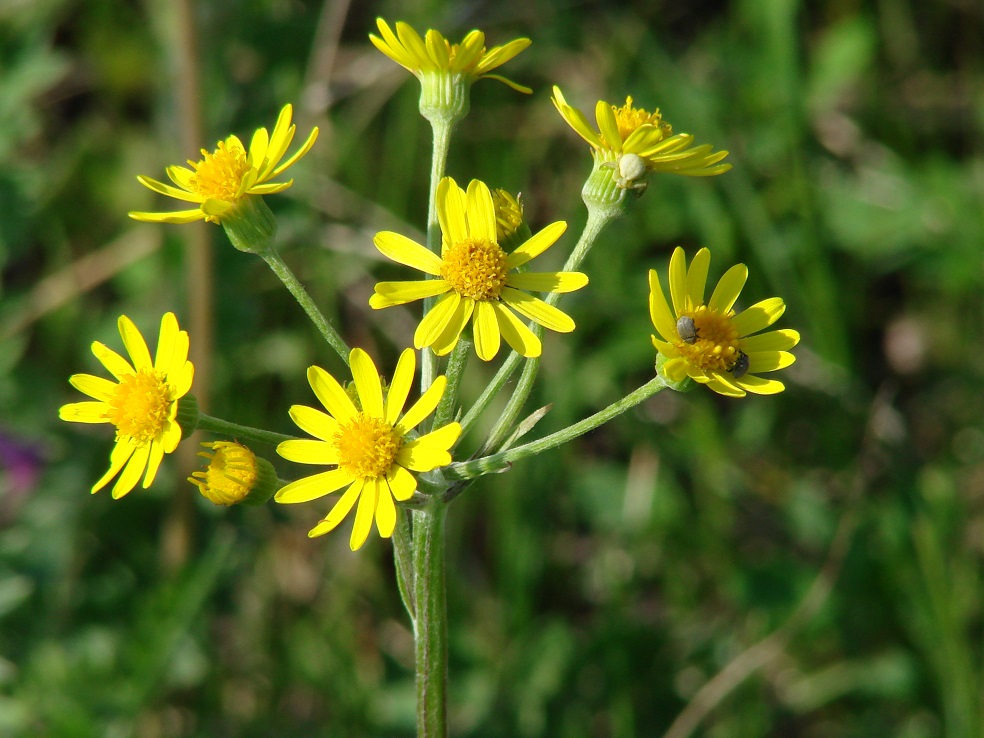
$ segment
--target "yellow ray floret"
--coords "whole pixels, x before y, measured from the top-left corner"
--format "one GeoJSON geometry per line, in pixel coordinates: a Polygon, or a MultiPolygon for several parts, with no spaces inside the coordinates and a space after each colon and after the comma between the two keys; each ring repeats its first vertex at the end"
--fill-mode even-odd
{"type": "Polygon", "coordinates": [[[277,182],[270,181],[292,166],[310,150],[317,138],[318,128],[314,128],[300,148],[284,162],[282,160],[294,137],[296,127],[292,122],[292,105],[283,106],[271,135],[263,128],[256,129],[247,152],[238,136],[232,135],[218,143],[214,152],[201,149],[202,159],[197,162],[187,161],[190,167],[172,166],[165,170],[175,187],[145,176],[138,176],[139,182],[157,193],[197,205],[194,209],[170,212],[130,212],[128,216],[137,220],[151,222],[186,223],[204,219],[210,222],[221,223],[223,216],[229,215],[244,198],[278,193],[290,187],[293,181],[277,182]]]}
{"type": "Polygon", "coordinates": [[[379,232],[373,240],[379,251],[391,259],[436,278],[422,281],[382,282],[377,284],[369,305],[377,309],[403,304],[429,297],[438,297],[434,307],[423,317],[413,337],[416,348],[430,347],[440,356],[453,350],[466,326],[471,321],[476,352],[482,360],[492,360],[499,350],[501,339],[523,356],[534,357],[541,354],[541,342],[517,314],[554,331],[569,332],[575,328],[573,320],[560,310],[533,296],[529,292],[565,293],[580,289],[588,283],[587,275],[574,272],[520,272],[516,270],[554,244],[566,229],[566,222],[555,222],[531,237],[508,255],[498,243],[495,207],[489,188],[479,180],[472,180],[466,192],[447,176],[440,182],[437,193],[437,210],[443,236],[440,256],[409,239],[393,232],[379,232]]]}
{"type": "Polygon", "coordinates": [[[114,498],[121,498],[134,488],[142,475],[144,489],[152,484],[164,454],[173,452],[182,437],[182,429],[177,420],[178,400],[188,393],[192,384],[194,369],[188,358],[189,341],[187,333],[179,329],[175,315],[169,312],[162,317],[156,356],[153,363],[146,342],[132,321],[124,315],[119,318],[118,327],[130,362],[98,341],[92,344],[93,353],[113,376],[115,381],[87,374],[75,374],[70,379],[70,384],[94,400],[67,404],[60,408],[59,417],[65,421],[88,423],[112,423],[116,429],[116,444],[111,454],[109,470],[92,486],[93,494],[119,475],[111,491],[114,498]]]}
{"type": "Polygon", "coordinates": [[[355,507],[355,519],[349,545],[354,552],[366,542],[374,519],[380,537],[391,537],[396,521],[396,502],[409,500],[416,490],[417,480],[411,472],[426,472],[451,463],[450,450],[462,432],[459,423],[451,423],[414,439],[407,435],[421,422],[434,412],[443,394],[447,379],[441,375],[405,414],[401,415],[412,385],[415,369],[415,352],[411,349],[405,350],[400,357],[390,385],[385,393],[374,363],[365,351],[357,348],[351,351],[350,361],[356,392],[355,399],[326,371],[316,366],[309,367],[308,380],[316,396],[327,412],[301,405],[291,406],[290,415],[298,427],[315,438],[285,441],[276,448],[279,455],[292,462],[334,467],[329,470],[289,483],[276,493],[275,500],[281,503],[298,503],[310,501],[346,488],[327,516],[308,533],[312,538],[332,531],[355,507]]]}
{"type": "Polygon", "coordinates": [[[568,104],[559,87],[553,86],[552,102],[568,125],[590,145],[594,156],[603,162],[618,162],[622,156],[631,155],[640,157],[647,172],[665,172],[689,176],[712,176],[728,171],[732,165],[720,162],[728,155],[727,151],[712,152],[712,145],[693,146],[694,136],[684,133],[673,134],[671,125],[663,120],[659,109],[651,113],[643,109],[634,107],[632,97],[627,97],[625,105],[618,107],[599,100],[595,106],[596,130],[581,111],[568,104]]]}
{"type": "Polygon", "coordinates": [[[747,268],[742,264],[733,266],[721,277],[710,298],[705,303],[704,294],[711,253],[705,247],[697,252],[688,270],[683,249],[678,247],[671,257],[669,269],[670,301],[666,298],[655,270],[649,272],[650,293],[649,302],[650,316],[659,337],[651,337],[655,348],[667,359],[660,370],[669,380],[677,382],[689,377],[723,395],[742,398],[746,393],[774,394],[785,390],[782,382],[757,375],[786,368],[796,360],[789,350],[799,342],[799,332],[789,329],[758,333],[777,321],[786,308],[783,300],[777,297],[763,300],[736,314],[733,308],[747,278],[747,268]]]}
{"type": "Polygon", "coordinates": [[[431,74],[461,75],[471,82],[484,78],[495,79],[504,83],[514,89],[529,94],[531,90],[499,75],[489,73],[513,58],[530,45],[531,41],[527,38],[516,39],[504,45],[486,49],[484,32],[473,30],[467,34],[460,44],[451,44],[438,30],[428,30],[423,38],[408,24],[399,21],[395,25],[395,33],[382,18],[376,18],[380,36],[370,34],[370,40],[380,51],[418,77],[431,74]]]}

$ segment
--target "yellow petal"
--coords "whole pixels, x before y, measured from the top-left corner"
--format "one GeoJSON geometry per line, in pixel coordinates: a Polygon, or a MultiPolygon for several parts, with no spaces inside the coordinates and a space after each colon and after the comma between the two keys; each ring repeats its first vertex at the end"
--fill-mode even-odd
{"type": "Polygon", "coordinates": [[[146,469],[142,486],[145,489],[149,488],[154,481],[165,452],[165,447],[163,441],[154,441],[150,443],[149,452],[146,469]]]}
{"type": "Polygon", "coordinates": [[[308,537],[315,537],[330,532],[348,515],[355,503],[359,498],[364,487],[364,480],[358,479],[353,481],[326,517],[308,533],[308,537]]]}
{"type": "Polygon", "coordinates": [[[507,305],[528,318],[549,329],[559,332],[570,332],[574,330],[576,324],[567,314],[539,299],[525,293],[506,287],[501,291],[501,298],[507,305]]]}
{"type": "Polygon", "coordinates": [[[469,299],[462,299],[448,321],[445,327],[432,344],[431,348],[437,356],[443,356],[449,353],[456,346],[460,336],[473,314],[476,301],[469,299]]]}
{"type": "Polygon", "coordinates": [[[126,376],[132,375],[136,373],[134,368],[129,362],[117,353],[100,342],[97,341],[92,343],[91,350],[96,357],[110,372],[118,380],[126,376]]]}
{"type": "Polygon", "coordinates": [[[363,412],[372,417],[383,418],[383,402],[381,385],[378,371],[368,354],[360,348],[354,348],[350,354],[350,365],[363,412]]]}
{"type": "Polygon", "coordinates": [[[414,428],[434,411],[442,398],[446,385],[446,379],[445,375],[439,375],[431,385],[409,409],[394,427],[394,432],[402,436],[414,428]]]}
{"type": "Polygon", "coordinates": [[[394,232],[385,231],[375,234],[374,243],[379,251],[390,259],[399,263],[439,277],[442,265],[441,258],[426,248],[408,238],[394,232]]]}
{"type": "Polygon", "coordinates": [[[379,483],[377,479],[366,480],[361,494],[350,539],[350,549],[355,552],[365,543],[370,533],[379,494],[379,483]]]}
{"type": "Polygon", "coordinates": [[[775,297],[758,302],[743,311],[733,319],[733,324],[739,335],[743,337],[762,330],[777,321],[785,311],[785,303],[781,298],[775,297]]]}
{"type": "Polygon", "coordinates": [[[121,316],[118,320],[118,327],[125,346],[137,371],[144,369],[151,369],[153,366],[147,344],[133,322],[127,316],[121,316]]]}
{"type": "Polygon", "coordinates": [[[720,279],[710,299],[707,304],[709,309],[724,313],[730,311],[738,297],[747,279],[748,273],[747,267],[743,264],[739,264],[730,268],[720,279]]]}
{"type": "Polygon", "coordinates": [[[649,285],[650,289],[649,308],[651,320],[657,331],[664,340],[671,342],[677,339],[676,326],[676,318],[669,308],[660,284],[657,272],[649,269],[649,285]]]}
{"type": "Polygon", "coordinates": [[[446,243],[455,244],[468,239],[471,235],[468,229],[468,222],[466,214],[466,194],[456,183],[453,178],[445,177],[440,181],[437,193],[437,205],[439,222],[446,243]]]}
{"type": "Polygon", "coordinates": [[[567,224],[563,221],[558,221],[547,226],[514,250],[507,257],[505,265],[508,271],[523,265],[542,253],[554,244],[566,230],[567,224]]]}
{"type": "Polygon", "coordinates": [[[133,452],[116,482],[111,492],[113,499],[120,499],[130,492],[136,485],[147,466],[150,450],[150,444],[144,444],[134,448],[133,452]]]}
{"type": "Polygon", "coordinates": [[[374,481],[377,491],[377,501],[375,513],[376,526],[380,536],[383,538],[390,538],[395,528],[397,517],[397,512],[394,503],[393,497],[388,488],[383,487],[384,481],[378,479],[374,481]]]}
{"type": "Polygon", "coordinates": [[[387,282],[376,283],[375,292],[370,298],[369,304],[374,310],[404,304],[418,300],[443,294],[451,289],[449,284],[441,278],[423,281],[387,282]]]}
{"type": "Polygon", "coordinates": [[[486,301],[480,301],[476,303],[473,318],[473,330],[474,342],[477,355],[484,361],[489,361],[494,358],[500,348],[500,337],[498,324],[492,304],[486,301]]]}
{"type": "Polygon", "coordinates": [[[416,358],[413,349],[406,349],[400,355],[385,401],[385,419],[391,426],[396,424],[408,397],[414,379],[416,358]]]}
{"type": "Polygon", "coordinates": [[[616,153],[622,152],[622,140],[615,115],[612,106],[608,103],[604,101],[598,101],[595,108],[596,119],[602,138],[607,145],[607,148],[616,153]]]}
{"type": "Polygon", "coordinates": [[[800,336],[797,331],[790,329],[783,329],[743,338],[740,347],[747,353],[762,351],[784,351],[792,348],[798,344],[800,336]]]}
{"type": "MultiPolygon", "coordinates": [[[[275,501],[279,503],[290,504],[307,502],[334,492],[352,481],[352,475],[339,469],[334,469],[297,480],[286,485],[276,492],[275,501]]],[[[344,495],[332,512],[340,506],[346,500],[344,495]]]]}
{"type": "Polygon", "coordinates": [[[520,320],[515,316],[509,308],[499,303],[494,303],[496,317],[501,334],[511,348],[524,357],[533,358],[541,355],[542,347],[540,339],[520,320]]]}
{"type": "Polygon", "coordinates": [[[87,374],[77,374],[71,376],[69,380],[71,385],[86,395],[100,401],[99,403],[94,403],[105,407],[104,403],[110,402],[115,396],[119,385],[107,379],[87,374]]]}
{"type": "Polygon", "coordinates": [[[91,488],[91,492],[95,493],[104,487],[120,472],[130,459],[136,449],[136,445],[124,441],[116,443],[111,453],[110,460],[110,467],[107,471],[91,488]]]}
{"type": "Polygon", "coordinates": [[[338,454],[333,444],[322,440],[298,439],[281,442],[276,449],[278,455],[287,460],[297,463],[325,465],[338,464],[338,454]]]}
{"type": "Polygon", "coordinates": [[[487,185],[483,182],[473,179],[469,184],[466,196],[466,215],[470,237],[477,240],[484,240],[496,242],[496,230],[495,209],[491,193],[487,185]]]}
{"type": "Polygon", "coordinates": [[[450,291],[441,297],[435,304],[429,312],[424,315],[414,334],[414,346],[418,349],[431,346],[437,340],[453,317],[461,301],[460,295],[454,291],[450,291]]]}
{"type": "Polygon", "coordinates": [[[288,410],[291,418],[299,428],[321,440],[331,442],[339,426],[337,420],[317,409],[301,405],[294,405],[288,410]]]}
{"type": "Polygon", "coordinates": [[[707,248],[701,248],[694,257],[689,268],[687,276],[687,287],[688,305],[687,310],[692,311],[704,303],[704,295],[711,254],[707,248]]]}
{"type": "Polygon", "coordinates": [[[765,379],[752,375],[747,375],[738,380],[738,384],[749,392],[761,395],[767,395],[776,394],[782,392],[785,388],[783,383],[779,381],[770,379],[765,379]]]}
{"type": "Polygon", "coordinates": [[[513,288],[533,292],[544,292],[567,293],[581,289],[589,283],[587,275],[576,272],[551,272],[541,273],[523,272],[511,274],[507,277],[506,285],[513,288]]]}
{"type": "Polygon", "coordinates": [[[355,406],[345,391],[333,377],[325,370],[316,366],[310,366],[307,372],[307,376],[309,383],[320,402],[338,422],[343,423],[347,421],[357,414],[355,406]]]}
{"type": "Polygon", "coordinates": [[[105,423],[109,422],[108,415],[110,408],[105,402],[98,402],[87,401],[83,402],[71,403],[59,407],[59,418],[63,420],[71,422],[92,423],[105,423]]]}
{"type": "MultiPolygon", "coordinates": [[[[669,268],[669,277],[670,295],[674,316],[678,317],[687,311],[687,297],[686,258],[684,250],[680,247],[676,247],[671,257],[669,268]]],[[[676,322],[674,318],[674,327],[676,322]]]]}
{"type": "Polygon", "coordinates": [[[403,502],[409,500],[413,495],[417,486],[416,478],[398,462],[392,466],[386,476],[386,482],[394,498],[398,501],[403,502]]]}

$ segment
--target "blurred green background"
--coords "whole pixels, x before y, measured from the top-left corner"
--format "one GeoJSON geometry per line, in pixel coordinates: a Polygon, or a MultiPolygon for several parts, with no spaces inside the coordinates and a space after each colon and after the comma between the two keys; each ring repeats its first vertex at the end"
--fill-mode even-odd
{"type": "MultiPolygon", "coordinates": [[[[213,415],[289,433],[289,404],[313,402],[304,367],[342,368],[260,260],[232,250],[220,229],[137,224],[126,217],[128,209],[177,209],[136,184],[233,132],[246,138],[292,101],[301,136],[318,124],[322,136],[285,194],[267,199],[279,216],[282,253],[351,344],[364,347],[386,367],[409,341],[416,313],[400,308],[374,313],[366,306],[374,281],[402,273],[374,250],[371,235],[384,228],[420,238],[426,204],[430,130],[416,112],[417,82],[368,44],[376,16],[439,29],[454,40],[479,27],[493,46],[526,35],[535,43],[501,71],[535,91],[529,98],[488,80],[473,87],[472,110],[455,137],[448,173],[522,192],[534,230],[562,218],[571,231],[542,261],[559,267],[585,219],[579,194],[591,157],[548,102],[552,83],[589,115],[597,99],[660,108],[673,127],[730,152],[734,170],[713,180],[657,177],[629,214],[606,230],[584,266],[592,285],[564,301],[579,330],[547,339],[535,407],[554,403],[537,434],[557,429],[620,397],[652,376],[645,271],[664,268],[673,246],[712,248],[712,279],[739,260],[752,272],[743,303],[779,294],[789,305],[781,324],[804,335],[781,396],[733,401],[702,391],[663,394],[597,432],[477,484],[450,511],[451,716],[454,736],[531,738],[733,736],[976,738],[984,734],[982,572],[984,549],[984,312],[981,296],[984,231],[984,9],[978,1],[746,0],[735,2],[320,3],[313,0],[200,0],[185,20],[179,4],[114,0],[0,1],[0,735],[72,737],[411,736],[413,732],[412,636],[394,585],[391,546],[375,537],[356,555],[347,550],[348,530],[309,542],[305,533],[331,503],[229,510],[206,503],[184,479],[197,465],[192,442],[165,462],[154,486],[117,501],[87,491],[108,465],[111,431],[57,422],[57,407],[81,397],[66,383],[70,373],[102,371],[87,345],[96,339],[120,349],[115,319],[127,313],[153,342],[162,312],[174,309],[202,359],[195,392],[213,415]]],[[[490,371],[473,360],[463,393],[474,398],[490,371]]]]}

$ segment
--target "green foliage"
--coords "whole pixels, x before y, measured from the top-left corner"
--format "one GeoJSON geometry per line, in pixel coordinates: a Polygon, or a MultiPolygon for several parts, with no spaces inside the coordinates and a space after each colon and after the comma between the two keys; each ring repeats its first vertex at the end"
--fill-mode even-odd
{"type": "MultiPolygon", "coordinates": [[[[508,75],[535,90],[527,99],[490,80],[478,83],[452,147],[448,174],[521,191],[534,228],[565,218],[571,230],[545,260],[558,268],[585,219],[579,195],[591,158],[548,101],[554,82],[583,109],[630,95],[683,130],[730,152],[734,170],[711,180],[656,177],[628,216],[606,231],[584,266],[592,284],[563,303],[579,325],[571,336],[547,336],[534,408],[553,403],[534,433],[548,434],[616,399],[652,376],[645,272],[664,268],[673,245],[711,247],[713,279],[735,260],[750,266],[747,300],[780,294],[789,306],[783,322],[804,334],[782,396],[732,401],[701,391],[666,393],[571,445],[481,480],[455,503],[450,516],[451,730],[458,736],[632,737],[661,735],[715,674],[779,628],[778,645],[716,698],[693,736],[976,738],[984,731],[981,586],[984,531],[984,323],[980,306],[984,105],[984,17],[974,4],[795,2],[575,4],[536,0],[508,9],[448,2],[352,4],[344,19],[333,2],[195,2],[206,148],[233,130],[244,137],[293,101],[300,130],[319,124],[323,134],[287,193],[268,200],[278,216],[283,256],[349,341],[390,365],[414,327],[406,312],[368,310],[373,281],[399,273],[371,247],[374,232],[393,229],[422,241],[430,135],[416,108],[417,84],[366,40],[376,14],[457,37],[477,26],[494,45],[527,34],[534,46],[508,65],[508,75]]],[[[408,736],[414,734],[413,639],[396,590],[390,545],[376,539],[355,555],[347,549],[347,530],[309,542],[310,509],[213,509],[184,480],[197,462],[169,456],[153,488],[116,501],[86,491],[106,467],[111,440],[105,427],[82,433],[57,421],[57,406],[76,399],[65,379],[74,372],[98,372],[89,341],[113,342],[120,312],[150,331],[165,309],[188,315],[187,229],[136,225],[125,214],[153,202],[134,177],[197,155],[179,141],[178,59],[169,4],[51,0],[0,7],[0,475],[0,734],[18,736],[408,736]]],[[[232,250],[213,226],[215,329],[208,409],[230,419],[291,433],[287,406],[309,400],[304,368],[340,366],[259,259],[232,250]]],[[[484,384],[468,378],[462,391],[473,398],[484,384]]]]}

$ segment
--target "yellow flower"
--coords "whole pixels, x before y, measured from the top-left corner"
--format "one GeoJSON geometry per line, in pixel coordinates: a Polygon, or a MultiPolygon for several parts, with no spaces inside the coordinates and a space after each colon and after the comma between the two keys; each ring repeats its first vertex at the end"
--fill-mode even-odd
{"type": "Polygon", "coordinates": [[[682,381],[687,376],[722,395],[742,397],[748,392],[759,394],[774,394],[784,390],[784,385],[776,380],[761,378],[757,374],[782,369],[792,364],[796,358],[787,351],[799,342],[799,333],[791,328],[753,335],[772,325],[784,313],[785,305],[781,298],[775,297],[758,302],[736,315],[733,307],[747,278],[747,269],[744,264],[735,265],[722,276],[708,301],[704,301],[705,286],[711,254],[705,247],[696,253],[688,271],[684,249],[677,247],[671,258],[669,268],[669,283],[672,307],[667,303],[655,270],[649,271],[650,293],[649,305],[651,319],[662,340],[652,337],[654,346],[666,359],[661,369],[665,377],[674,382],[682,381]]]}
{"type": "Polygon", "coordinates": [[[268,501],[276,489],[276,474],[271,465],[265,459],[257,458],[250,449],[236,442],[217,441],[201,443],[208,451],[202,451],[197,454],[210,462],[205,471],[197,471],[187,480],[197,486],[202,495],[217,505],[232,505],[242,502],[258,504],[268,501]]]}
{"type": "Polygon", "coordinates": [[[593,128],[583,113],[568,104],[559,88],[554,85],[552,101],[563,118],[591,147],[594,158],[615,168],[622,187],[630,187],[651,172],[666,172],[690,176],[712,176],[730,170],[732,165],[719,163],[728,155],[727,151],[711,152],[712,146],[707,144],[691,147],[695,137],[685,133],[673,135],[671,125],[664,121],[658,109],[652,113],[633,106],[633,98],[627,96],[625,106],[617,107],[604,101],[597,101],[595,112],[598,130],[593,128]]]}
{"type": "Polygon", "coordinates": [[[291,440],[281,443],[276,450],[284,459],[305,464],[334,465],[334,469],[292,482],[278,491],[274,500],[283,503],[300,503],[316,499],[348,486],[327,517],[309,532],[310,537],[322,535],[334,529],[359,501],[349,545],[354,552],[366,542],[374,517],[380,536],[391,537],[396,521],[395,501],[410,500],[418,484],[411,471],[426,472],[451,463],[450,449],[461,434],[461,426],[455,422],[416,438],[407,435],[436,409],[446,386],[445,376],[438,376],[431,386],[405,414],[401,415],[413,382],[416,360],[412,348],[402,352],[385,398],[376,367],[366,352],[357,348],[350,353],[350,362],[359,402],[358,407],[338,382],[321,367],[311,366],[307,374],[310,385],[328,413],[306,406],[291,406],[290,416],[299,427],[317,439],[291,440]]]}
{"type": "Polygon", "coordinates": [[[512,59],[530,45],[530,38],[520,38],[486,51],[484,33],[476,30],[469,32],[460,44],[452,44],[439,32],[433,29],[426,32],[424,39],[405,22],[396,22],[396,34],[382,18],[376,18],[381,38],[371,34],[369,38],[380,51],[415,75],[423,81],[427,75],[441,74],[464,78],[469,84],[483,78],[495,79],[520,92],[531,93],[530,88],[519,85],[499,75],[488,73],[512,59]]]}
{"type": "Polygon", "coordinates": [[[148,488],[154,480],[164,454],[173,452],[182,437],[182,428],[178,421],[178,400],[187,394],[192,384],[194,370],[191,362],[187,360],[189,345],[188,333],[180,330],[175,315],[169,312],[162,317],[156,359],[152,362],[146,342],[131,320],[123,315],[118,320],[119,332],[133,364],[98,341],[91,346],[94,354],[115,378],[116,382],[88,374],[74,374],[69,381],[74,387],[95,400],[68,404],[60,408],[59,417],[67,421],[87,423],[112,423],[116,428],[116,445],[111,454],[111,465],[105,475],[94,484],[91,490],[94,494],[120,473],[112,491],[113,498],[120,498],[132,490],[143,473],[143,488],[148,488]]]}
{"type": "Polygon", "coordinates": [[[589,283],[586,275],[574,272],[521,272],[515,271],[553,245],[566,229],[566,222],[554,222],[507,255],[497,241],[497,228],[492,196],[487,186],[478,180],[472,180],[466,192],[447,176],[440,182],[437,193],[438,218],[443,232],[442,255],[438,256],[410,239],[392,232],[379,232],[373,240],[378,250],[393,260],[432,275],[434,280],[378,283],[369,304],[376,309],[403,304],[428,297],[441,296],[419,324],[414,336],[416,348],[431,347],[438,356],[452,351],[467,323],[472,320],[476,351],[481,360],[491,360],[498,353],[501,337],[522,356],[535,357],[541,354],[541,341],[512,311],[552,330],[569,333],[575,326],[573,320],[560,310],[531,295],[527,291],[563,293],[579,289],[589,283]]]}
{"type": "Polygon", "coordinates": [[[171,166],[166,169],[167,174],[176,187],[140,175],[137,180],[155,192],[180,200],[198,204],[195,209],[162,213],[130,212],[129,217],[146,222],[187,223],[202,219],[219,224],[223,218],[233,215],[239,205],[250,197],[278,193],[290,187],[294,180],[276,183],[269,181],[293,165],[310,150],[318,136],[318,128],[314,128],[300,149],[281,164],[282,159],[294,136],[296,126],[291,123],[292,105],[283,106],[271,136],[265,128],[259,128],[253,135],[248,152],[238,137],[233,135],[218,143],[214,153],[201,149],[202,158],[199,162],[188,161],[191,169],[181,166],[171,166]]]}

